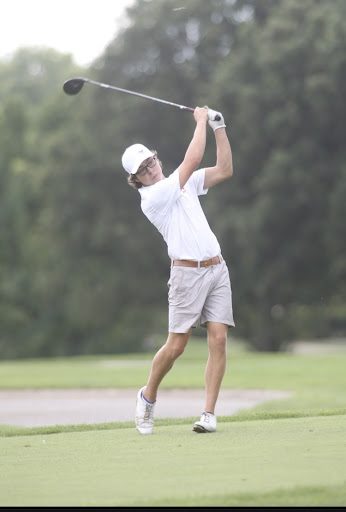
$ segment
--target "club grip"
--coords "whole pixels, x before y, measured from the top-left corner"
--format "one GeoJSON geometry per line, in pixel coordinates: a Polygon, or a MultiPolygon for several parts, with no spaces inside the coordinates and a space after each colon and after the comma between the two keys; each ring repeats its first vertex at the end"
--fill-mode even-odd
{"type": "MultiPolygon", "coordinates": [[[[195,109],[190,107],[181,106],[180,108],[184,108],[182,109],[189,111],[193,113],[195,109]]],[[[214,121],[220,121],[221,119],[220,115],[217,114],[214,119],[214,121]]]]}

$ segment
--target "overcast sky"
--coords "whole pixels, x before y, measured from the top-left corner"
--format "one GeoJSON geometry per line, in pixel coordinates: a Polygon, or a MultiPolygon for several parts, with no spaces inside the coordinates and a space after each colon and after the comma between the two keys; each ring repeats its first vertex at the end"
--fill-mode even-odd
{"type": "Polygon", "coordinates": [[[10,56],[17,48],[25,46],[39,46],[52,47],[63,53],[71,53],[78,64],[87,65],[102,53],[104,49],[113,38],[118,28],[121,24],[121,19],[126,7],[131,4],[134,0],[1,0],[0,23],[0,58],[2,59],[10,56]]]}

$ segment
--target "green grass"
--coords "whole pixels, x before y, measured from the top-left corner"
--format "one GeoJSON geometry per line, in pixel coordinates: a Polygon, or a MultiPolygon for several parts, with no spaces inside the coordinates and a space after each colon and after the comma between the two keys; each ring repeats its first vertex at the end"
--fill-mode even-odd
{"type": "Polygon", "coordinates": [[[327,416],[228,422],[221,422],[217,433],[212,435],[196,435],[186,423],[156,426],[154,436],[141,436],[132,428],[97,431],[73,432],[47,435],[21,436],[0,439],[2,476],[0,482],[1,506],[156,506],[269,505],[345,505],[346,472],[345,459],[346,431],[344,427],[346,415],[327,416]]]}
{"type": "MultiPolygon", "coordinates": [[[[0,506],[270,506],[346,506],[346,404],[346,352],[317,355],[267,354],[250,353],[231,343],[228,353],[228,363],[223,388],[288,390],[294,394],[291,398],[270,401],[252,409],[230,416],[218,417],[218,433],[210,435],[197,435],[190,429],[195,418],[157,419],[154,436],[140,436],[134,428],[134,422],[25,428],[0,425],[0,506]]],[[[139,355],[81,357],[37,360],[7,361],[0,363],[0,389],[43,388],[138,388],[146,382],[153,354],[139,355]]],[[[203,388],[207,351],[205,342],[193,340],[162,384],[167,388],[203,388]]]]}
{"type": "MultiPolygon", "coordinates": [[[[251,353],[240,349],[231,341],[228,353],[227,368],[222,387],[233,389],[275,389],[294,392],[292,398],[267,402],[258,408],[263,411],[308,410],[345,408],[346,384],[346,352],[317,355],[295,355],[288,353],[251,353]]],[[[119,357],[111,356],[97,356],[33,360],[5,361],[0,363],[0,389],[79,388],[140,388],[147,380],[153,354],[134,354],[119,357]]],[[[187,348],[162,383],[161,388],[203,388],[207,349],[205,341],[191,340],[187,348]]]]}

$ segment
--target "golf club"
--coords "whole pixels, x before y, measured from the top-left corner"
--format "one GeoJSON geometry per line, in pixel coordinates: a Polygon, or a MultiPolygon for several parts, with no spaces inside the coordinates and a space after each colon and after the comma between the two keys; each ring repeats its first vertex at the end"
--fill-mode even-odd
{"type": "MultiPolygon", "coordinates": [[[[66,81],[63,86],[64,93],[71,95],[75,95],[79,93],[83,87],[85,82],[94,85],[108,89],[110,89],[125,93],[130,94],[146,99],[162,103],[179,108],[179,109],[184,110],[191,112],[194,112],[194,109],[189,107],[153,97],[139,93],[117,87],[82,77],[75,77],[77,78],[72,78],[66,81]]],[[[217,121],[221,119],[217,112],[213,120],[217,121]]]]}

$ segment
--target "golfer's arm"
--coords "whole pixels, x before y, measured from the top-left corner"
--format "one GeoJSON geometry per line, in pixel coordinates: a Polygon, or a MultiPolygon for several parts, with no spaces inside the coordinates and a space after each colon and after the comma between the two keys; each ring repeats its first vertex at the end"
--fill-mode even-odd
{"type": "Polygon", "coordinates": [[[230,144],[225,128],[220,128],[215,131],[216,147],[216,163],[214,167],[206,168],[204,186],[205,189],[210,188],[215,185],[232,177],[233,173],[232,153],[230,144]]]}
{"type": "Polygon", "coordinates": [[[192,174],[198,167],[204,155],[206,144],[206,122],[203,120],[197,122],[194,133],[193,137],[189,145],[182,163],[178,168],[179,176],[180,188],[183,188],[186,183],[192,174]]]}

